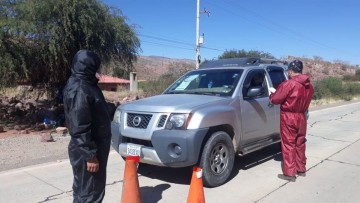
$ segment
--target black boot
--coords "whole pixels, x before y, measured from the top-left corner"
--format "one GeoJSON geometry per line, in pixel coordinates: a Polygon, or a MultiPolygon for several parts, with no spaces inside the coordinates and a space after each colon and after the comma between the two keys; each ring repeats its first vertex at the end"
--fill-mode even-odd
{"type": "Polygon", "coordinates": [[[296,181],[296,177],[294,176],[289,176],[282,174],[278,174],[278,178],[292,182],[295,182],[296,181]]]}
{"type": "Polygon", "coordinates": [[[297,172],[297,175],[302,177],[306,177],[306,172],[297,172]]]}

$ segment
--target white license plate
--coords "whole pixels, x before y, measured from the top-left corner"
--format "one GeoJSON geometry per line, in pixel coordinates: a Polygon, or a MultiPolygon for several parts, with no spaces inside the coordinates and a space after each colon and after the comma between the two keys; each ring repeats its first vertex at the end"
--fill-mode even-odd
{"type": "Polygon", "coordinates": [[[127,144],[127,155],[132,156],[140,156],[141,152],[141,145],[127,144]]]}

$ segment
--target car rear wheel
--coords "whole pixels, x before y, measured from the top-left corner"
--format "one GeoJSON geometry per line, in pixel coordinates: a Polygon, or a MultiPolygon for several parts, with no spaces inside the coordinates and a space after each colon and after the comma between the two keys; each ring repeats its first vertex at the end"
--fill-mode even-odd
{"type": "Polygon", "coordinates": [[[204,186],[209,187],[215,187],[224,184],[228,179],[231,174],[233,168],[234,162],[234,149],[231,138],[227,133],[222,131],[214,132],[206,143],[202,152],[200,162],[200,166],[203,170],[203,182],[204,186]]]}

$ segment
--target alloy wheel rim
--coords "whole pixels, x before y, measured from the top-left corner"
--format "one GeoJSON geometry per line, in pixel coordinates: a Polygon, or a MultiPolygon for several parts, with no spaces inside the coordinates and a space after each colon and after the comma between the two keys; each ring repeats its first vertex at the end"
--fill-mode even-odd
{"type": "Polygon", "coordinates": [[[215,174],[221,174],[226,168],[229,161],[229,151],[225,144],[219,143],[211,150],[210,159],[209,158],[210,162],[211,171],[215,174]]]}

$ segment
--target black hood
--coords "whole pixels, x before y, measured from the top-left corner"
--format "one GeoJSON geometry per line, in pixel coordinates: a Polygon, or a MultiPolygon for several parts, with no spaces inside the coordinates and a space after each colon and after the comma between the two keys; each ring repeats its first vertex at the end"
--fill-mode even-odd
{"type": "Polygon", "coordinates": [[[79,50],[74,57],[72,64],[72,76],[73,76],[80,79],[92,82],[96,82],[98,81],[95,75],[96,73],[99,69],[101,61],[97,54],[91,51],[87,50],[79,50]]]}

